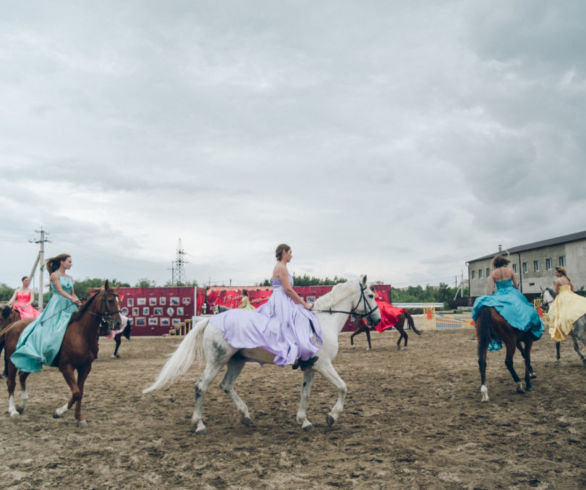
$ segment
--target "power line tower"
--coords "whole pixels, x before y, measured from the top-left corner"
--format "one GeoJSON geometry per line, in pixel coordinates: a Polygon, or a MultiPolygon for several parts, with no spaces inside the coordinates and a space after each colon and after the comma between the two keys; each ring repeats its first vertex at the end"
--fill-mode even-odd
{"type": "Polygon", "coordinates": [[[35,232],[40,234],[39,239],[29,240],[30,243],[36,243],[40,245],[39,251],[38,253],[30,274],[29,277],[33,278],[36,270],[37,265],[39,265],[39,287],[38,302],[39,310],[43,311],[43,294],[44,292],[43,275],[45,265],[44,252],[44,244],[51,241],[47,239],[48,233],[41,226],[40,230],[35,230],[35,232]]]}
{"type": "Polygon", "coordinates": [[[183,250],[181,238],[179,238],[176,253],[176,258],[174,262],[174,284],[182,284],[185,278],[185,273],[184,266],[187,262],[185,259],[186,252],[183,250]]]}

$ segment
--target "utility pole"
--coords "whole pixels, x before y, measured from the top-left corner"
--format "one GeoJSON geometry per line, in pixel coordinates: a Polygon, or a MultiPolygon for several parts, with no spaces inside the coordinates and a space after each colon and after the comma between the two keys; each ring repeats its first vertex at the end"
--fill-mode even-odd
{"type": "Polygon", "coordinates": [[[187,262],[184,257],[186,254],[182,247],[182,243],[181,238],[179,238],[178,245],[176,252],[176,258],[174,263],[175,271],[175,275],[176,283],[181,284],[184,280],[184,266],[187,262]]]}
{"type": "Polygon", "coordinates": [[[171,264],[171,268],[166,270],[170,270],[171,272],[171,286],[174,286],[175,284],[175,261],[172,261],[171,264]]]}
{"type": "Polygon", "coordinates": [[[43,273],[45,265],[44,260],[44,252],[45,254],[44,244],[51,241],[47,239],[48,234],[41,226],[40,230],[35,230],[35,232],[40,234],[39,239],[33,240],[29,240],[30,243],[35,243],[40,244],[39,251],[31,271],[29,277],[33,278],[37,265],[39,265],[39,297],[38,302],[39,310],[42,311],[43,309],[43,298],[44,290],[43,277],[43,273]]]}

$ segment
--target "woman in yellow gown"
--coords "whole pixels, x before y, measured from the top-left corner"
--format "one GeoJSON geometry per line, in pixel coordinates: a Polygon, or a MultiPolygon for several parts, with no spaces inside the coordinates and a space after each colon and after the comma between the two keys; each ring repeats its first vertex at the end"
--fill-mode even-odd
{"type": "Polygon", "coordinates": [[[242,299],[241,304],[239,308],[249,310],[255,310],[255,308],[250,302],[248,292],[246,289],[243,289],[242,294],[242,299]]]}
{"type": "Polygon", "coordinates": [[[554,274],[556,278],[554,282],[556,297],[549,309],[548,317],[549,321],[549,330],[550,334],[555,341],[560,341],[565,340],[572,330],[576,321],[586,314],[586,298],[574,293],[574,287],[564,267],[556,267],[554,274]]]}

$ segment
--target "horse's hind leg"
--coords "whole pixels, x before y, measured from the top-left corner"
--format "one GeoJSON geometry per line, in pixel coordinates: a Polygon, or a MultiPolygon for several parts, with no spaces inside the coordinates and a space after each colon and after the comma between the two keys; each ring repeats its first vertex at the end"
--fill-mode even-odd
{"type": "Polygon", "coordinates": [[[241,372],[245,364],[245,359],[237,356],[230,359],[225,375],[220,385],[220,386],[230,397],[234,402],[238,410],[242,414],[241,422],[245,425],[249,426],[253,424],[247,406],[235,391],[234,386],[235,381],[241,372]]]}
{"type": "Polygon", "coordinates": [[[192,418],[192,422],[196,427],[196,434],[202,434],[207,431],[202,419],[202,408],[204,396],[210,385],[217,376],[224,364],[217,359],[214,359],[207,362],[204,371],[195,386],[195,403],[194,412],[192,418]]]}
{"type": "Polygon", "coordinates": [[[8,407],[8,412],[11,417],[19,416],[19,413],[16,407],[14,399],[14,393],[16,385],[16,367],[11,363],[13,362],[8,362],[7,377],[7,386],[9,398],[8,407]]]}
{"type": "Polygon", "coordinates": [[[368,345],[368,349],[366,350],[372,350],[371,340],[370,331],[371,330],[367,329],[365,331],[367,338],[368,345]]]}
{"type": "Polygon", "coordinates": [[[571,338],[572,336],[574,350],[578,355],[584,364],[586,361],[584,357],[581,352],[578,342],[577,336],[575,335],[573,331],[571,332],[570,333],[571,338]]]}
{"type": "Polygon", "coordinates": [[[81,411],[81,407],[84,391],[84,384],[91,370],[91,363],[90,363],[82,367],[78,368],[78,373],[77,384],[80,392],[80,396],[77,400],[75,414],[75,419],[76,417],[78,427],[83,427],[87,426],[87,422],[82,418],[81,411]]]}
{"type": "Polygon", "coordinates": [[[556,351],[556,361],[560,361],[560,346],[561,342],[557,342],[555,343],[556,351]]]}
{"type": "Polygon", "coordinates": [[[481,380],[481,394],[482,398],[481,401],[485,402],[489,401],[488,390],[486,384],[486,371],[487,361],[486,363],[487,355],[487,348],[481,348],[479,344],[478,353],[478,361],[479,369],[481,380]]]}
{"type": "Polygon", "coordinates": [[[309,398],[315,373],[314,369],[308,369],[303,372],[304,375],[303,380],[300,403],[298,411],[296,417],[297,422],[301,425],[304,430],[308,430],[312,428],[312,424],[307,418],[306,412],[309,398]]]}
{"type": "Polygon", "coordinates": [[[23,413],[28,399],[28,395],[26,387],[26,380],[30,373],[26,372],[19,372],[19,378],[21,390],[21,402],[20,406],[16,407],[17,411],[21,414],[23,413]]]}
{"type": "Polygon", "coordinates": [[[514,380],[517,385],[517,393],[523,393],[524,391],[523,385],[514,368],[513,358],[516,348],[515,342],[507,341],[506,344],[506,353],[505,364],[510,373],[514,380]]]}
{"type": "Polygon", "coordinates": [[[358,329],[352,334],[350,338],[351,344],[351,346],[354,346],[354,344],[353,340],[355,336],[359,334],[363,331],[362,329],[358,329]]]}
{"type": "Polygon", "coordinates": [[[525,343],[525,349],[521,348],[519,343],[519,349],[525,361],[525,378],[526,390],[529,391],[531,390],[531,379],[536,377],[531,366],[531,356],[530,356],[532,344],[532,340],[526,340],[525,343]]]}

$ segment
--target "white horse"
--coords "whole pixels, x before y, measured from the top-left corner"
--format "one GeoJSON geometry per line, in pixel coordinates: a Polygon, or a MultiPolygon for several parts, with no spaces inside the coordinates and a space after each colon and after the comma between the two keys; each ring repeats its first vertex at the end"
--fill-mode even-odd
{"type": "MultiPolygon", "coordinates": [[[[221,331],[210,324],[207,318],[197,323],[164,366],[154,384],[142,392],[147,393],[169,385],[186,373],[195,360],[201,361],[205,357],[205,368],[195,387],[195,405],[192,421],[196,428],[196,433],[205,433],[206,429],[202,419],[202,406],[205,393],[222,368],[227,364],[227,370],[220,386],[235,403],[245,425],[251,425],[252,421],[247,407],[234,389],[234,383],[244,366],[247,359],[271,364],[274,358],[273,354],[261,348],[249,349],[237,349],[230,346],[224,339],[221,331]]],[[[296,419],[305,431],[313,427],[307,416],[306,411],[315,371],[320,373],[335,386],[338,392],[337,402],[327,416],[326,420],[329,426],[333,425],[343,410],[347,389],[346,385],[334,368],[332,363],[338,352],[338,337],[349,315],[365,317],[367,322],[373,326],[379,323],[381,316],[372,291],[367,285],[366,276],[362,276],[360,280],[346,282],[337,285],[327,294],[319,298],[314,304],[313,311],[317,314],[321,328],[323,342],[316,354],[319,358],[312,367],[303,371],[303,380],[300,403],[296,419]]]]}
{"type": "MultiPolygon", "coordinates": [[[[586,359],[581,352],[578,339],[586,346],[586,314],[575,321],[572,330],[569,334],[573,341],[573,346],[575,351],[585,365],[586,363],[586,359]]],[[[551,288],[546,288],[544,291],[542,288],[542,306],[545,308],[549,308],[550,304],[555,300],[555,293],[551,288]]],[[[560,361],[561,354],[560,351],[560,346],[561,342],[556,342],[556,361],[560,361]]]]}

